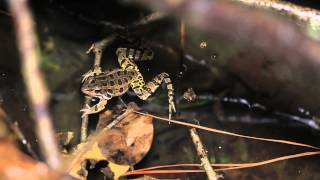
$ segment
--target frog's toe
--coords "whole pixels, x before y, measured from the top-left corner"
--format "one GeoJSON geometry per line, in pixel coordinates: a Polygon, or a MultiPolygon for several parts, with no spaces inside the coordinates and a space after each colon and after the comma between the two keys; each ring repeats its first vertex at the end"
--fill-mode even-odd
{"type": "Polygon", "coordinates": [[[91,75],[92,77],[93,73],[94,72],[90,71],[89,72],[81,76],[83,77],[82,82],[83,84],[91,75]]]}

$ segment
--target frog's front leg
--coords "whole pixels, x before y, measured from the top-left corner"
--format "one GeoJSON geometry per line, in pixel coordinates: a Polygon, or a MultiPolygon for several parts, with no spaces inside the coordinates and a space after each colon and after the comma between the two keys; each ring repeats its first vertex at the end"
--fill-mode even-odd
{"type": "Polygon", "coordinates": [[[85,105],[87,106],[79,111],[84,113],[82,114],[81,118],[82,116],[82,118],[87,115],[90,114],[98,113],[98,112],[102,111],[105,107],[105,106],[107,103],[107,99],[100,99],[99,103],[91,107],[89,105],[85,105]]]}

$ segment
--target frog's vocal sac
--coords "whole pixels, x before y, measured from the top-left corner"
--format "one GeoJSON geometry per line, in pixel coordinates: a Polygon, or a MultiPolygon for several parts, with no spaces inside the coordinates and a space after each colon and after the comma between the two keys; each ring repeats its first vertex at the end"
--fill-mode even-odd
{"type": "Polygon", "coordinates": [[[108,71],[102,71],[99,67],[92,70],[83,75],[83,85],[81,91],[88,96],[98,98],[99,102],[95,105],[91,107],[89,105],[79,111],[83,112],[82,117],[90,114],[97,113],[101,111],[106,107],[107,101],[114,97],[120,96],[126,92],[127,92],[130,87],[140,99],[145,100],[156,91],[163,82],[165,83],[168,91],[169,115],[169,119],[171,119],[172,113],[176,111],[175,106],[173,101],[174,91],[171,80],[168,74],[164,72],[157,75],[150,81],[146,83],[145,82],[143,77],[134,61],[150,59],[154,58],[153,57],[153,52],[146,53],[139,50],[130,49],[124,48],[119,48],[115,51],[118,58],[118,62],[121,68],[108,71]]]}

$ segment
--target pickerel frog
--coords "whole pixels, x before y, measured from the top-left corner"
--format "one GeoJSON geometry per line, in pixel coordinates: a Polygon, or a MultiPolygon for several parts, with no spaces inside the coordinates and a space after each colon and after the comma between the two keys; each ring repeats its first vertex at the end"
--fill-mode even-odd
{"type": "Polygon", "coordinates": [[[150,82],[146,83],[145,82],[143,77],[134,61],[152,59],[153,57],[153,52],[144,52],[140,50],[129,49],[125,48],[119,48],[115,51],[121,68],[112,70],[110,71],[102,72],[100,68],[95,68],[92,72],[91,70],[84,75],[83,81],[83,85],[81,89],[83,93],[91,97],[94,97],[99,99],[98,103],[92,107],[88,106],[86,108],[79,110],[83,113],[82,117],[89,114],[97,113],[101,111],[106,107],[107,101],[114,97],[120,96],[126,92],[127,92],[130,87],[140,99],[145,100],[158,89],[159,86],[164,82],[166,85],[168,91],[169,113],[169,119],[171,119],[172,113],[176,111],[175,106],[173,100],[174,90],[169,75],[166,73],[161,73],[155,76],[150,82]]]}

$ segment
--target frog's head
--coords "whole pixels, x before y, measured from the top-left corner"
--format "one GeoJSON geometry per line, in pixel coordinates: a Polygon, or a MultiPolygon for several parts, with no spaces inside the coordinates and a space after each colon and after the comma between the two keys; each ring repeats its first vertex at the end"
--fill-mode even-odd
{"type": "Polygon", "coordinates": [[[84,82],[82,86],[81,91],[85,94],[92,97],[98,97],[101,93],[101,89],[102,89],[98,84],[95,78],[95,77],[91,76],[93,77],[88,77],[84,82]]]}

